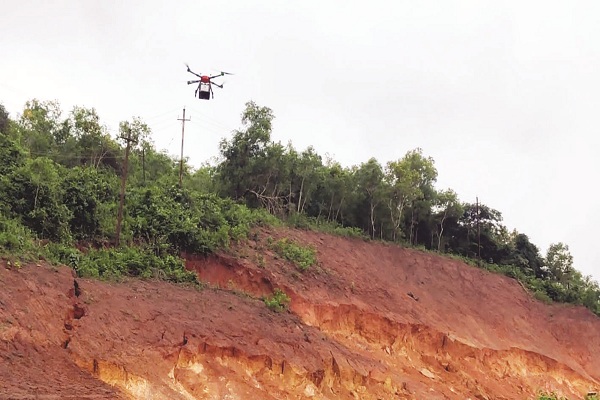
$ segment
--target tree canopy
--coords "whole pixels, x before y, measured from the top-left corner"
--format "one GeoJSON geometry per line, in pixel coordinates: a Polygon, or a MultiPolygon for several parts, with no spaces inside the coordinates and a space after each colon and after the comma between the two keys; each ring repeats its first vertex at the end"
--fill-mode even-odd
{"type": "MultiPolygon", "coordinates": [[[[321,157],[312,146],[302,150],[272,140],[273,110],[249,101],[241,115],[241,127],[220,143],[221,162],[194,170],[185,164],[183,188],[178,185],[178,161],[154,148],[151,129],[139,117],[121,123],[137,140],[130,153],[123,232],[126,244],[142,246],[158,257],[188,252],[210,252],[245,234],[253,220],[264,219],[264,212],[305,227],[307,221],[361,232],[372,239],[390,241],[475,260],[481,265],[491,265],[514,277],[527,281],[540,297],[582,304],[599,313],[600,291],[596,282],[577,271],[567,245],[563,243],[552,244],[544,257],[525,233],[507,230],[502,221],[502,213],[488,205],[461,201],[451,188],[439,189],[435,187],[438,174],[434,160],[418,148],[406,151],[402,157],[382,163],[373,157],[358,165],[345,167],[334,160],[321,157]]],[[[34,99],[27,102],[19,118],[14,121],[0,104],[0,249],[9,252],[23,246],[23,237],[71,245],[84,241],[98,245],[114,240],[119,188],[123,167],[124,145],[111,136],[94,108],[76,106],[65,116],[58,103],[34,99]]]]}

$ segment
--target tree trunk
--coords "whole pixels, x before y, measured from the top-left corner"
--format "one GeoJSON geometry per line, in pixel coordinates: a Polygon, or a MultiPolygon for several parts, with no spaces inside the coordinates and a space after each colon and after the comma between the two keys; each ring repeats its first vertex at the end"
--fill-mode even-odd
{"type": "Polygon", "coordinates": [[[303,194],[303,187],[305,178],[303,176],[301,183],[300,191],[298,201],[297,208],[297,212],[301,212],[301,206],[303,194]]]}
{"type": "MultiPolygon", "coordinates": [[[[334,220],[337,221],[338,217],[339,214],[340,216],[342,206],[343,204],[344,198],[342,195],[342,199],[341,197],[340,202],[336,211],[335,217],[334,220]]],[[[343,217],[342,218],[343,220],[343,217]]]]}
{"type": "Polygon", "coordinates": [[[372,238],[375,239],[375,227],[374,212],[375,206],[372,200],[371,199],[370,206],[370,214],[371,224],[372,234],[372,238]]]}
{"type": "Polygon", "coordinates": [[[444,227],[444,222],[446,218],[446,213],[445,211],[444,215],[441,220],[439,225],[440,227],[440,229],[438,235],[438,252],[441,252],[441,239],[443,235],[444,227]]]}
{"type": "Polygon", "coordinates": [[[333,207],[334,194],[332,191],[332,193],[329,205],[328,217],[327,220],[329,221],[331,217],[331,214],[333,207]]]}
{"type": "Polygon", "coordinates": [[[409,242],[412,246],[413,242],[413,235],[414,217],[414,206],[411,211],[411,215],[410,230],[410,235],[409,242]]]}

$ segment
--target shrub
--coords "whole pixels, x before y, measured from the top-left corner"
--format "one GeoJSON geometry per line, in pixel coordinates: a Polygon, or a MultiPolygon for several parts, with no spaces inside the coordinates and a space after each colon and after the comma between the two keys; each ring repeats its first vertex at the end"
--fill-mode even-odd
{"type": "Polygon", "coordinates": [[[34,235],[30,230],[21,224],[18,220],[4,217],[0,214],[0,253],[4,253],[12,255],[22,255],[34,249],[34,235]]]}
{"type": "Polygon", "coordinates": [[[291,300],[289,296],[285,293],[279,289],[275,289],[271,297],[264,297],[263,300],[267,307],[272,310],[278,312],[285,310],[288,306],[291,300]]]}
{"type": "Polygon", "coordinates": [[[304,247],[293,242],[286,238],[284,238],[279,240],[272,245],[277,254],[289,261],[294,262],[300,270],[305,271],[317,262],[316,255],[316,251],[312,248],[304,247]]]}
{"type": "Polygon", "coordinates": [[[80,261],[83,255],[79,250],[73,247],[64,244],[49,242],[45,247],[45,253],[51,263],[58,264],[64,264],[76,270],[79,266],[80,261]]]}
{"type": "Polygon", "coordinates": [[[551,393],[540,391],[538,394],[538,400],[569,400],[565,397],[563,397],[558,395],[554,392],[549,392],[551,393]]]}
{"type": "Polygon", "coordinates": [[[186,270],[182,259],[168,254],[158,256],[148,249],[131,247],[124,248],[91,250],[82,256],[75,268],[79,276],[106,279],[118,279],[123,276],[130,276],[144,278],[154,277],[180,283],[184,282],[199,283],[196,274],[186,270]]]}

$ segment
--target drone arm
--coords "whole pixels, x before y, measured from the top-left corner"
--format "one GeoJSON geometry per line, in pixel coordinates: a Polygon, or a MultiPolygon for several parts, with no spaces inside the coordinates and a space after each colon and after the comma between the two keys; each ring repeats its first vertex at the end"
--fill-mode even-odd
{"type": "Polygon", "coordinates": [[[187,81],[188,86],[190,84],[201,82],[199,81],[201,80],[189,80],[191,81],[187,81]]]}
{"type": "Polygon", "coordinates": [[[189,67],[187,67],[187,72],[189,72],[198,77],[201,78],[201,75],[198,74],[192,71],[191,71],[189,67]]]}
{"type": "Polygon", "coordinates": [[[211,85],[214,85],[220,88],[223,88],[223,84],[220,85],[216,83],[212,82],[211,85]]]}

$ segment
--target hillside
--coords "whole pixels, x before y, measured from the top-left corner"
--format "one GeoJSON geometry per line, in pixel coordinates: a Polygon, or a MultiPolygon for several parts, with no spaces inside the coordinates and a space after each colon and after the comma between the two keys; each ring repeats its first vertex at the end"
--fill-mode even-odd
{"type": "Polygon", "coordinates": [[[284,228],[258,228],[245,240],[227,250],[207,256],[186,255],[186,266],[211,286],[202,289],[159,281],[130,279],[120,283],[77,278],[69,268],[29,265],[19,268],[5,264],[0,270],[0,398],[86,399],[424,399],[534,399],[538,390],[555,390],[572,399],[581,399],[589,391],[600,388],[600,319],[585,308],[561,304],[548,305],[532,298],[515,279],[493,274],[451,259],[398,246],[284,228]],[[306,249],[315,247],[317,262],[304,271],[277,254],[276,246],[284,237],[306,249]],[[260,296],[271,295],[276,288],[290,296],[289,311],[275,312],[266,307],[260,296]]]}

